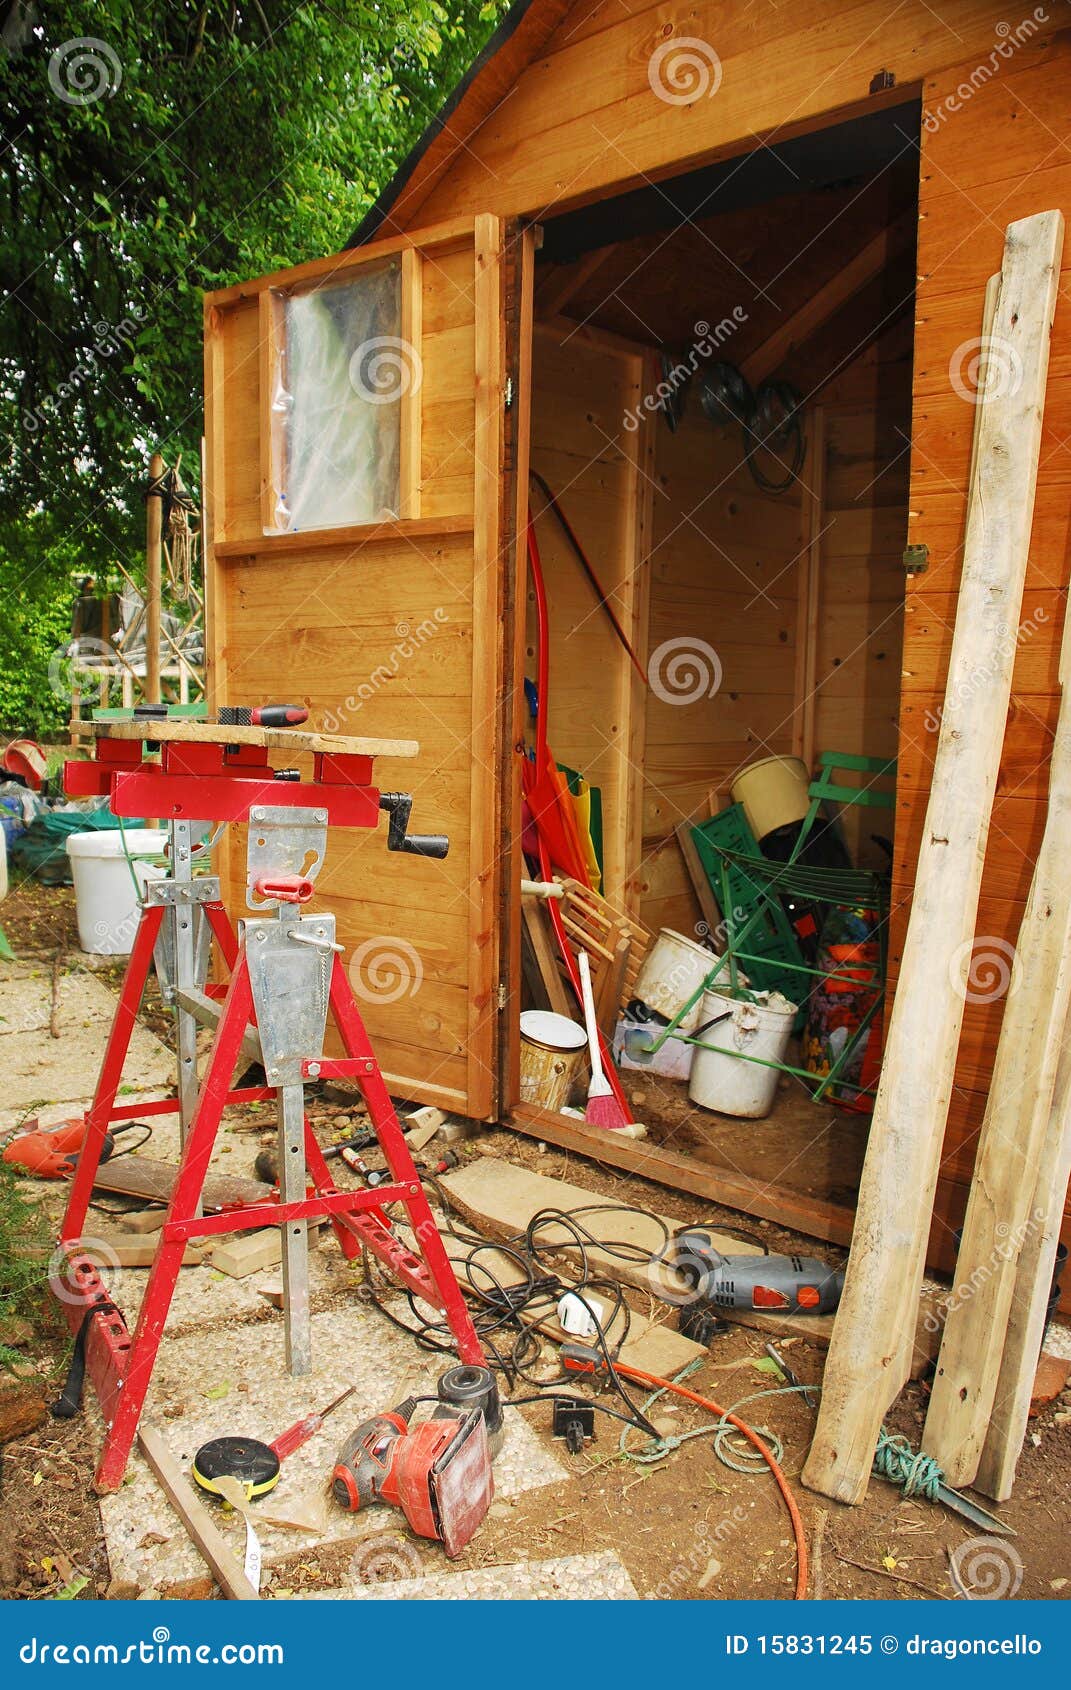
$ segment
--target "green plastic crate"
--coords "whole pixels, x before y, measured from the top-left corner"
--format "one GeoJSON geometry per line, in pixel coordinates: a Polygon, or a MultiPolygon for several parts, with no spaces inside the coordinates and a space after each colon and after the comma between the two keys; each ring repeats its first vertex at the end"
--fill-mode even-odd
{"type": "Polygon", "coordinates": [[[736,952],[736,936],[761,906],[762,915],[739,945],[743,956],[738,964],[757,990],[780,992],[792,1002],[800,1003],[808,992],[807,976],[796,971],[803,962],[797,938],[778,898],[769,896],[767,876],[752,876],[734,860],[727,864],[729,908],[724,908],[723,868],[725,861],[717,848],[761,858],[760,851],[741,805],[735,804],[691,829],[692,837],[723,917],[730,949],[736,952]]]}

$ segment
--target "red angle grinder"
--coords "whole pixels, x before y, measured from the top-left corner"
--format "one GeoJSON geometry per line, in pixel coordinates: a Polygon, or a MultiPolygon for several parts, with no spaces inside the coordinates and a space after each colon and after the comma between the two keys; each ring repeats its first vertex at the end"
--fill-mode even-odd
{"type": "Polygon", "coordinates": [[[466,1412],[443,1403],[430,1418],[411,1428],[410,1423],[417,1399],[408,1398],[388,1413],[377,1414],[359,1425],[342,1446],[333,1473],[333,1495],[343,1508],[355,1512],[374,1503],[391,1503],[401,1508],[411,1529],[419,1536],[443,1542],[447,1557],[455,1558],[466,1547],[485,1517],[495,1494],[487,1426],[482,1408],[466,1412]]]}

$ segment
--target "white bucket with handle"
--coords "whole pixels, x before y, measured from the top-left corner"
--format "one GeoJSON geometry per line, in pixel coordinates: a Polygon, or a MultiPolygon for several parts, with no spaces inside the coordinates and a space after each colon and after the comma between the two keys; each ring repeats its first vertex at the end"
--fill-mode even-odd
{"type": "Polygon", "coordinates": [[[773,1106],[780,1075],[778,1068],[763,1065],[785,1060],[797,1007],[778,993],[771,994],[762,1002],[735,1001],[720,991],[708,991],[703,997],[697,1037],[702,1041],[695,1045],[689,1085],[689,1098],[703,1108],[740,1118],[757,1119],[765,1117],[773,1106]]]}
{"type": "MultiPolygon", "coordinates": [[[[698,942],[672,929],[663,928],[659,932],[636,977],[632,995],[667,1021],[674,1020],[719,963],[717,956],[698,942]]],[[[680,1031],[689,1033],[699,1021],[699,1000],[680,1023],[680,1031]]]]}

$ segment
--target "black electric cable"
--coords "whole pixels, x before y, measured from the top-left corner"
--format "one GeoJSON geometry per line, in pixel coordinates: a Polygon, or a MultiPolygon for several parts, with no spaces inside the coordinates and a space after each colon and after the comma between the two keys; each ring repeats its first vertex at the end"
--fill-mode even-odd
{"type": "MultiPolygon", "coordinates": [[[[661,1232],[660,1252],[668,1249],[672,1233],[663,1218],[636,1205],[607,1202],[587,1204],[568,1211],[548,1205],[531,1218],[525,1230],[499,1245],[458,1225],[449,1194],[431,1173],[421,1176],[439,1200],[447,1234],[468,1247],[466,1255],[454,1260],[469,1293],[483,1306],[473,1318],[479,1340],[511,1386],[518,1377],[537,1385],[527,1370],[541,1352],[535,1325],[556,1313],[558,1300],[567,1291],[578,1297],[591,1320],[609,1383],[629,1410],[630,1422],[654,1437],[655,1430],[631,1398],[613,1360],[628,1339],[632,1316],[621,1284],[592,1273],[587,1250],[596,1249],[614,1259],[643,1264],[651,1261],[656,1253],[627,1239],[600,1238],[581,1216],[633,1214],[655,1225],[661,1232]],[[506,1257],[519,1268],[524,1279],[505,1287],[488,1263],[477,1258],[487,1252],[506,1257]],[[564,1279],[558,1271],[535,1271],[545,1267],[544,1256],[561,1254],[569,1249],[579,1253],[576,1278],[564,1279]],[[584,1296],[597,1291],[609,1299],[609,1312],[602,1310],[602,1317],[584,1296]],[[623,1328],[612,1349],[607,1334],[620,1319],[623,1328]],[[556,1227],[566,1238],[547,1239],[546,1232],[556,1227]]],[[[440,1354],[454,1354],[454,1339],[446,1322],[430,1320],[418,1309],[415,1293],[387,1278],[378,1283],[371,1256],[366,1249],[362,1256],[367,1297],[392,1325],[411,1336],[419,1347],[440,1354]],[[411,1324],[386,1307],[382,1297],[388,1290],[404,1295],[415,1324],[411,1324]]]]}

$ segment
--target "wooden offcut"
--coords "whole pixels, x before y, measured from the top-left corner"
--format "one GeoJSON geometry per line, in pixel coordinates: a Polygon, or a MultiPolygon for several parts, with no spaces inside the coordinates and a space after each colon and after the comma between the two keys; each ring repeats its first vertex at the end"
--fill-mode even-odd
{"type": "Polygon", "coordinates": [[[159,1429],[144,1421],[138,1432],[138,1445],[165,1495],[187,1531],[193,1543],[209,1567],[225,1597],[236,1600],[259,1601],[259,1593],[246,1574],[243,1566],[211,1516],[206,1506],[195,1493],[159,1429]]]}
{"type": "Polygon", "coordinates": [[[981,410],[976,467],[969,505],[962,577],[940,734],[909,923],[858,1199],[852,1251],[829,1354],[815,1439],[803,1474],[806,1485],[836,1500],[857,1503],[866,1492],[882,1418],[907,1376],[908,1310],[917,1303],[964,1005],[964,984],[975,926],[985,847],[1010,691],[1015,642],[1007,633],[1018,624],[1032,520],[1052,322],[1063,242],[1063,216],[1053,210],[1008,226],[994,333],[1018,358],[1022,382],[1006,384],[981,410]]]}
{"type": "Polygon", "coordinates": [[[924,1447],[941,1465],[951,1486],[973,1483],[991,1420],[1020,1257],[1025,1241],[1048,1214],[1049,1201],[1039,1210],[1035,1203],[1038,1162],[1051,1115],[1057,1069],[1071,998],[1071,701],[1068,690],[1068,667],[1071,662],[1071,618],[1065,618],[1061,658],[1062,700],[1050,764],[1047,821],[1011,966],[995,1066],[985,1110],[950,1302],[925,1426],[924,1447]]]}

